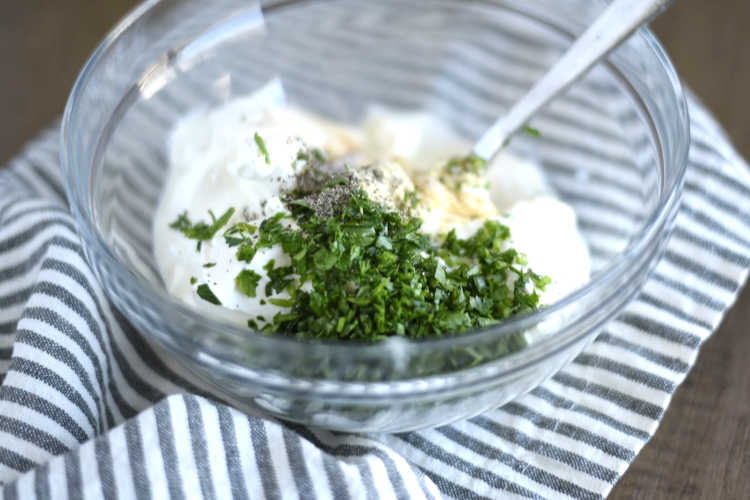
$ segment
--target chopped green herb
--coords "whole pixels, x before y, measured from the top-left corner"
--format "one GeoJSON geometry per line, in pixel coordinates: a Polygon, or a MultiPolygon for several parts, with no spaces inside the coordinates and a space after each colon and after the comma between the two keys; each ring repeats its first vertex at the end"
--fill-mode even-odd
{"type": "Polygon", "coordinates": [[[483,170],[486,166],[486,161],[478,156],[472,154],[464,157],[455,157],[450,159],[442,168],[439,179],[443,183],[458,191],[462,188],[465,183],[477,184],[480,176],[483,170]]]}
{"type": "Polygon", "coordinates": [[[202,284],[197,287],[197,292],[198,296],[204,300],[216,305],[221,305],[221,303],[211,290],[207,284],[202,284]]]}
{"type": "Polygon", "coordinates": [[[291,307],[295,304],[293,299],[279,299],[269,298],[268,303],[281,307],[291,307]]]}
{"type": "Polygon", "coordinates": [[[297,200],[293,200],[288,203],[294,205],[304,208],[306,208],[312,210],[312,209],[309,202],[304,200],[299,199],[297,200]]]}
{"type": "Polygon", "coordinates": [[[195,285],[197,282],[197,278],[195,277],[191,277],[190,279],[190,283],[191,285],[195,285]]]}
{"type": "Polygon", "coordinates": [[[225,231],[223,235],[228,246],[233,247],[241,244],[245,242],[257,231],[257,227],[251,224],[243,222],[241,222],[234,225],[225,231]]]}
{"type": "Polygon", "coordinates": [[[244,222],[240,222],[227,229],[223,234],[226,244],[230,247],[238,247],[236,254],[237,259],[247,263],[251,262],[256,252],[253,242],[253,237],[256,233],[258,228],[251,224],[244,222]]]}
{"type": "Polygon", "coordinates": [[[264,155],[266,164],[270,165],[270,156],[263,139],[260,135],[256,132],[254,136],[254,139],[261,153],[264,155]]]}
{"type": "Polygon", "coordinates": [[[251,242],[243,243],[238,249],[236,253],[237,259],[244,262],[250,263],[255,255],[256,249],[251,242]]]}
{"type": "Polygon", "coordinates": [[[540,131],[536,129],[529,126],[525,126],[524,125],[523,130],[526,134],[531,136],[534,137],[540,137],[541,135],[540,131]]]}
{"type": "Polygon", "coordinates": [[[315,159],[320,163],[325,163],[326,161],[326,157],[322,150],[318,148],[314,148],[313,150],[312,148],[312,153],[315,159]]]}
{"type": "Polygon", "coordinates": [[[300,150],[297,155],[297,161],[304,161],[307,165],[318,166],[324,164],[327,160],[325,153],[321,150],[317,148],[314,148],[310,150],[300,150]]]}
{"type": "Polygon", "coordinates": [[[196,223],[192,223],[187,215],[187,211],[180,214],[177,220],[170,224],[170,228],[180,231],[189,239],[197,240],[197,251],[201,249],[202,242],[212,239],[215,235],[223,226],[227,224],[229,220],[235,212],[235,208],[229,208],[222,216],[217,219],[212,211],[209,210],[209,214],[212,220],[210,224],[202,221],[196,223]]]}
{"type": "Polygon", "coordinates": [[[212,268],[216,266],[216,263],[214,262],[209,262],[211,263],[206,263],[202,266],[205,268],[212,268]]]}
{"type": "Polygon", "coordinates": [[[457,175],[469,173],[472,174],[479,174],[486,165],[486,161],[483,159],[473,154],[463,157],[455,157],[450,159],[443,168],[445,172],[451,175],[457,175]]]}
{"type": "Polygon", "coordinates": [[[338,177],[333,179],[332,179],[324,184],[322,189],[324,190],[339,185],[344,185],[348,183],[349,181],[350,180],[344,177],[338,177]]]}
{"type": "MultiPolygon", "coordinates": [[[[277,267],[273,259],[263,266],[269,280],[265,288],[266,296],[286,291],[290,298],[270,298],[267,302],[288,309],[278,314],[263,327],[264,331],[297,336],[303,338],[377,340],[393,335],[417,338],[454,333],[495,323],[512,315],[538,308],[540,292],[550,280],[524,269],[526,257],[506,245],[510,237],[509,228],[496,221],[488,221],[469,239],[460,239],[451,231],[438,246],[420,231],[421,220],[415,217],[406,217],[369,199],[363,191],[356,191],[338,214],[321,218],[303,204],[288,203],[291,214],[280,213],[263,221],[254,234],[254,241],[244,240],[239,249],[250,255],[259,249],[279,245],[291,259],[291,264],[277,267]],[[282,220],[292,217],[296,223],[292,228],[282,220]]],[[[260,275],[247,269],[236,277],[237,288],[251,297],[255,296],[260,275]]],[[[232,227],[224,234],[234,234],[241,231],[232,227]]]]}
{"type": "Polygon", "coordinates": [[[405,193],[404,198],[404,203],[408,208],[415,209],[419,203],[418,189],[415,187],[414,189],[405,193]]]}
{"type": "Polygon", "coordinates": [[[259,274],[251,270],[246,270],[241,271],[235,278],[235,283],[238,290],[249,297],[256,298],[256,291],[258,283],[262,277],[259,274]]]}

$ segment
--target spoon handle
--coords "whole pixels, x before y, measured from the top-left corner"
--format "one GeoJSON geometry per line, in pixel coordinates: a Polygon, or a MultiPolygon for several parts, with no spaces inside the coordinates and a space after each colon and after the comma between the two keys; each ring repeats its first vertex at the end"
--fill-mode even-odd
{"type": "Polygon", "coordinates": [[[585,73],[598,61],[627,38],[637,29],[668,8],[674,0],[614,0],[593,23],[572,45],[557,63],[520,100],[485,133],[475,145],[473,153],[486,160],[491,160],[504,145],[511,135],[524,126],[536,112],[585,73]]]}

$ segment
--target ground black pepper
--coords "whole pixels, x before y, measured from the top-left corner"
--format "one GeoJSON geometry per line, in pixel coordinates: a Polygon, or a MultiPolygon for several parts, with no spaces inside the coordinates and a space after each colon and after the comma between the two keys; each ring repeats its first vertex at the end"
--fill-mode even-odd
{"type": "MultiPolygon", "coordinates": [[[[361,190],[369,191],[368,187],[375,183],[381,183],[385,175],[377,164],[361,166],[354,168],[343,162],[313,164],[297,175],[297,188],[287,199],[306,204],[317,216],[327,218],[338,214],[349,202],[352,195],[361,190]]],[[[372,200],[385,205],[390,205],[390,200],[376,198],[372,200]]]]}

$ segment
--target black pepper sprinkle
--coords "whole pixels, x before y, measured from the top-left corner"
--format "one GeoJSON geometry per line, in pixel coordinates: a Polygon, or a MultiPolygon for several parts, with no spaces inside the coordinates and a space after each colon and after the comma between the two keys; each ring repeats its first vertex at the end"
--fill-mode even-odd
{"type": "Polygon", "coordinates": [[[359,187],[349,179],[345,184],[340,184],[324,189],[319,192],[308,195],[302,198],[302,201],[306,202],[317,216],[322,217],[330,217],[340,212],[343,207],[347,205],[351,196],[359,187]]]}
{"type": "MultiPolygon", "coordinates": [[[[368,186],[382,181],[384,174],[380,167],[376,165],[365,165],[351,168],[348,163],[340,161],[339,162],[314,164],[297,175],[297,189],[289,195],[287,201],[304,202],[318,217],[330,217],[339,213],[342,208],[348,204],[352,195],[368,186]]],[[[388,200],[373,198],[373,201],[386,204],[388,200]]]]}

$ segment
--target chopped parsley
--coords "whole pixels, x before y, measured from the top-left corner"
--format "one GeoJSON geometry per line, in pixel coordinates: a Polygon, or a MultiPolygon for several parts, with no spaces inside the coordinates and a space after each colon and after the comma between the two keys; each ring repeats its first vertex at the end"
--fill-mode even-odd
{"type": "Polygon", "coordinates": [[[251,224],[244,222],[240,222],[227,229],[224,233],[225,242],[230,247],[238,247],[236,254],[236,258],[241,261],[251,263],[256,251],[252,241],[252,236],[257,232],[257,227],[251,224]]]}
{"type": "Polygon", "coordinates": [[[419,204],[419,200],[418,189],[415,187],[414,189],[405,193],[403,201],[406,206],[414,210],[419,204]]]}
{"type": "Polygon", "coordinates": [[[247,241],[249,237],[253,235],[257,231],[257,227],[249,223],[241,222],[232,226],[224,232],[224,237],[227,244],[231,247],[237,246],[247,241]]]}
{"type": "Polygon", "coordinates": [[[252,298],[256,297],[256,291],[258,283],[262,277],[259,274],[251,270],[245,270],[241,271],[235,278],[235,283],[238,290],[242,293],[252,298]]]}
{"type": "MultiPolygon", "coordinates": [[[[540,293],[550,280],[528,269],[525,256],[509,246],[510,229],[498,221],[488,221],[470,238],[460,239],[453,230],[437,243],[420,230],[422,221],[410,214],[419,202],[417,189],[405,193],[402,204],[406,211],[393,211],[371,199],[359,188],[342,190],[347,178],[333,176],[316,183],[320,194],[342,193],[332,210],[320,211],[313,202],[316,198],[293,193],[285,200],[289,211],[276,214],[257,224],[238,222],[226,228],[222,236],[238,261],[250,264],[259,250],[279,245],[290,261],[278,267],[272,258],[263,268],[264,276],[250,269],[241,270],[235,278],[235,288],[250,298],[258,297],[258,286],[263,277],[267,278],[260,304],[268,303],[285,309],[268,320],[260,315],[248,320],[249,327],[267,332],[309,339],[341,339],[376,341],[393,335],[417,339],[456,333],[493,324],[516,314],[538,309],[540,293]]],[[[211,221],[193,223],[184,211],[170,226],[197,242],[197,250],[227,225],[236,210],[230,208],[218,218],[209,210],[211,221]]],[[[460,188],[461,183],[477,179],[487,163],[475,155],[450,159],[440,171],[440,175],[460,188]]],[[[312,164],[325,162],[325,156],[319,149],[299,152],[298,158],[312,164]]],[[[218,306],[222,304],[207,284],[197,285],[196,292],[200,298],[218,306]]],[[[263,140],[257,132],[254,140],[270,165],[270,158],[263,140]]],[[[212,268],[216,263],[209,261],[203,267],[212,268]]]]}
{"type": "Polygon", "coordinates": [[[465,184],[476,185],[481,181],[481,174],[487,163],[485,160],[478,156],[471,154],[467,156],[451,158],[448,162],[445,163],[439,172],[439,178],[440,182],[456,191],[460,191],[465,184]]]}
{"type": "MultiPolygon", "coordinates": [[[[421,220],[392,211],[369,199],[363,191],[356,191],[339,211],[330,217],[320,217],[302,203],[288,203],[291,214],[281,213],[265,219],[252,234],[238,224],[225,231],[225,238],[244,234],[240,242],[230,240],[251,255],[259,249],[279,245],[290,258],[291,264],[279,266],[272,260],[263,267],[269,280],[264,290],[267,297],[286,292],[289,298],[268,298],[267,302],[288,309],[277,314],[261,328],[266,332],[312,339],[347,339],[373,341],[396,335],[416,339],[460,332],[498,322],[512,315],[538,308],[539,294],[550,280],[525,268],[525,256],[506,245],[510,237],[509,228],[496,221],[488,221],[469,239],[461,239],[452,231],[437,245],[420,230],[421,220]],[[282,222],[289,218],[296,220],[294,227],[282,222]]],[[[237,289],[249,296],[256,296],[260,274],[244,269],[235,279],[237,289]]],[[[257,329],[257,322],[249,320],[249,326],[257,329]]]]}
{"type": "Polygon", "coordinates": [[[211,290],[207,284],[202,284],[197,287],[197,292],[198,296],[204,300],[216,305],[221,305],[221,303],[211,290]]]}
{"type": "Polygon", "coordinates": [[[256,132],[254,136],[254,139],[261,153],[264,155],[266,164],[270,166],[270,156],[268,150],[262,137],[256,132]]]}
{"type": "Polygon", "coordinates": [[[196,223],[192,223],[187,215],[186,210],[168,227],[181,231],[187,238],[197,240],[196,250],[200,252],[202,242],[212,239],[219,230],[228,223],[229,220],[235,212],[235,208],[229,208],[226,212],[217,219],[210,209],[209,214],[212,220],[210,224],[202,221],[196,223]]]}
{"type": "Polygon", "coordinates": [[[314,167],[327,163],[327,157],[324,152],[320,149],[316,148],[310,149],[304,149],[299,151],[297,155],[297,160],[305,162],[305,163],[314,167]]]}
{"type": "MultiPolygon", "coordinates": [[[[345,177],[336,177],[327,182],[323,185],[322,190],[328,189],[332,187],[334,187],[338,185],[344,185],[348,183],[349,183],[349,179],[345,177]]],[[[297,204],[300,201],[296,201],[297,204]]]]}
{"type": "Polygon", "coordinates": [[[322,150],[318,148],[313,148],[312,150],[312,154],[316,161],[320,163],[325,163],[327,160],[326,156],[322,150]]]}
{"type": "Polygon", "coordinates": [[[452,158],[445,164],[443,168],[445,172],[451,175],[457,175],[469,173],[470,174],[479,174],[486,165],[486,161],[480,157],[473,154],[463,157],[456,157],[452,158]]]}
{"type": "Polygon", "coordinates": [[[529,126],[525,126],[524,125],[523,130],[527,135],[534,137],[540,137],[541,135],[540,131],[537,129],[533,128],[529,126]]]}

